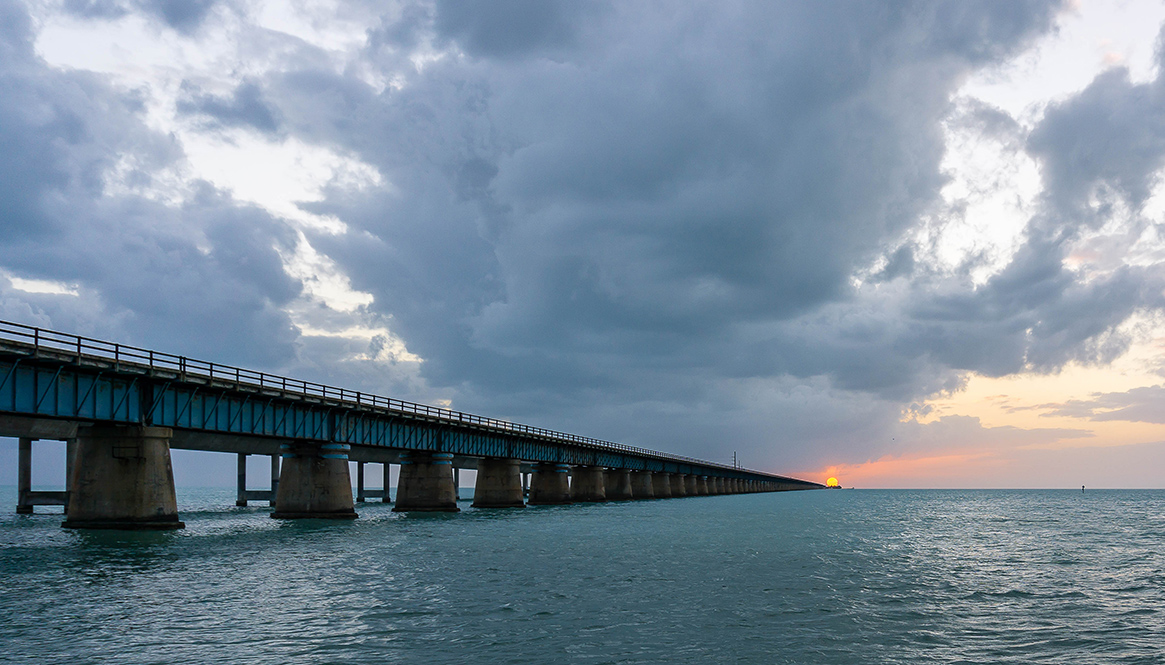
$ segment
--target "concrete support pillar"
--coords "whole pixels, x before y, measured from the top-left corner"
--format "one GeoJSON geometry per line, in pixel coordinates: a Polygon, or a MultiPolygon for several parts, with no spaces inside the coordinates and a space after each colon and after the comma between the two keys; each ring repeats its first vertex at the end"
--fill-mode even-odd
{"type": "Polygon", "coordinates": [[[696,475],[692,474],[687,474],[684,476],[685,496],[699,496],[698,485],[698,481],[696,475]]]}
{"type": "Polygon", "coordinates": [[[716,490],[716,494],[721,495],[727,493],[725,478],[721,477],[717,477],[715,480],[716,490]]]}
{"type": "Polygon", "coordinates": [[[29,499],[31,488],[31,467],[32,439],[21,437],[18,442],[18,503],[16,509],[17,514],[33,514],[33,507],[29,499]]]}
{"type": "Polygon", "coordinates": [[[606,488],[606,498],[609,500],[631,500],[634,496],[631,471],[627,469],[610,469],[605,472],[606,488]]]}
{"type": "Polygon", "coordinates": [[[364,491],[365,486],[364,477],[364,462],[356,462],[357,474],[357,485],[355,501],[357,503],[364,503],[366,499],[364,491]]]}
{"type": "Polygon", "coordinates": [[[93,426],[79,428],[73,482],[69,489],[68,515],[62,526],[69,528],[148,530],[184,528],[178,516],[169,442],[172,431],[168,428],[143,426],[93,426]]]}
{"type": "Polygon", "coordinates": [[[654,494],[652,480],[652,473],[648,471],[636,471],[631,474],[632,499],[649,499],[654,498],[654,494]]]}
{"type": "Polygon", "coordinates": [[[334,519],[353,519],[357,517],[354,506],[348,462],[348,453],[351,447],[346,444],[332,443],[321,444],[308,441],[298,441],[281,445],[282,455],[282,471],[276,495],[276,509],[269,516],[278,519],[329,518],[334,519]]]}
{"type": "Polygon", "coordinates": [[[674,473],[676,474],[670,474],[669,478],[671,493],[671,497],[683,497],[687,496],[685,477],[684,474],[674,473]]]}
{"type": "Polygon", "coordinates": [[[64,512],[68,514],[68,488],[72,486],[75,469],[77,446],[76,438],[66,440],[66,492],[64,512]]]}
{"type": "Polygon", "coordinates": [[[523,497],[527,497],[529,495],[530,487],[530,473],[522,473],[521,476],[522,485],[523,497]]]}
{"type": "Polygon", "coordinates": [[[706,496],[710,494],[710,490],[708,484],[708,476],[698,476],[696,479],[696,493],[700,496],[706,496]]]}
{"type": "Polygon", "coordinates": [[[573,480],[571,488],[571,497],[574,502],[606,502],[605,481],[603,467],[593,466],[576,466],[573,471],[573,480]]]}
{"type": "Polygon", "coordinates": [[[271,492],[269,504],[272,508],[276,506],[280,473],[280,455],[271,455],[271,474],[270,481],[271,492]]]}
{"type": "Polygon", "coordinates": [[[525,507],[520,469],[520,463],[518,459],[486,458],[478,461],[474,493],[473,507],[482,508],[521,508],[525,507]]]}
{"type": "MultiPolygon", "coordinates": [[[[391,466],[388,462],[383,465],[383,492],[382,503],[391,503],[392,501],[390,494],[391,466]]],[[[398,479],[398,496],[399,494],[399,477],[398,479]]]]}
{"type": "Polygon", "coordinates": [[[394,512],[420,511],[425,512],[456,512],[460,510],[456,504],[457,496],[452,462],[453,454],[446,453],[410,452],[403,455],[394,512]]]}
{"type": "Polygon", "coordinates": [[[454,494],[455,500],[459,500],[460,496],[460,482],[459,467],[455,466],[453,467],[454,489],[454,494]]]}
{"type": "Polygon", "coordinates": [[[247,507],[246,488],[246,478],[247,474],[246,463],[247,454],[243,453],[237,453],[237,482],[236,507],[247,507]]]}
{"type": "Polygon", "coordinates": [[[543,505],[566,504],[571,502],[571,494],[569,480],[570,465],[564,464],[541,463],[536,466],[532,476],[528,504],[533,505],[543,505]]]}
{"type": "Polygon", "coordinates": [[[660,472],[652,472],[652,482],[653,496],[656,498],[672,498],[671,485],[671,474],[660,472]]]}

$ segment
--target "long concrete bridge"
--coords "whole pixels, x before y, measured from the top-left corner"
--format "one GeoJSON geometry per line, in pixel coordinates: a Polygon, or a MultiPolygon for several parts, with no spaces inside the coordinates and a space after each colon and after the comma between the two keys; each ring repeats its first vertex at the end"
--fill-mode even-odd
{"type": "Polygon", "coordinates": [[[457,511],[458,469],[476,469],[473,507],[515,508],[532,505],[814,489],[824,488],[816,483],[494,419],[8,322],[0,321],[0,436],[19,438],[18,512],[31,513],[34,505],[65,505],[65,528],[180,529],[170,455],[171,448],[236,453],[238,457],[238,502],[270,500],[275,518],[356,518],[348,462],[356,461],[358,502],[373,497],[389,501],[387,464],[400,464],[395,511],[457,511]],[[67,490],[57,492],[31,491],[31,449],[37,438],[66,441],[67,490]],[[246,489],[246,456],[271,455],[271,491],[246,489]],[[385,489],[364,488],[364,464],[385,464],[385,489]]]}

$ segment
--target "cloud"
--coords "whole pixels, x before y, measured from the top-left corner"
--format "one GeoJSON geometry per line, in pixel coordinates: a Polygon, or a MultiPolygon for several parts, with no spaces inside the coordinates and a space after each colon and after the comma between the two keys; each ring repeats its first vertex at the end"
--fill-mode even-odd
{"type": "Polygon", "coordinates": [[[1041,415],[1049,417],[1056,416],[1083,418],[1094,421],[1123,421],[1165,424],[1165,386],[1158,385],[1134,388],[1124,392],[1095,393],[1087,400],[1071,400],[1061,405],[1046,404],[1035,407],[1045,411],[1041,415]]]}
{"type": "Polygon", "coordinates": [[[177,103],[177,110],[184,114],[202,115],[210,119],[210,127],[249,127],[265,133],[274,133],[279,125],[275,111],[262,97],[262,93],[258,85],[251,81],[244,81],[229,96],[223,97],[204,93],[193,84],[187,81],[182,84],[182,94],[177,103]]]}
{"type": "Polygon", "coordinates": [[[579,34],[587,23],[610,10],[605,2],[582,3],[559,0],[480,0],[460,1],[438,0],[435,9],[435,28],[439,36],[457,41],[468,53],[489,57],[514,58],[538,54],[543,56],[578,46],[579,34]]]}
{"type": "MultiPolygon", "coordinates": [[[[277,214],[182,176],[184,145],[145,121],[167,107],[151,89],[115,85],[102,76],[50,68],[32,51],[33,29],[21,9],[6,9],[0,143],[12,158],[0,164],[0,265],[16,277],[76,284],[79,296],[0,292],[2,307],[14,317],[174,347],[225,361],[280,367],[378,390],[447,396],[457,408],[717,459],[734,450],[760,467],[901,454],[901,415],[936,393],[959,390],[969,372],[990,376],[1053,371],[1071,362],[1104,364],[1128,349],[1119,327],[1137,313],[1160,308],[1165,284],[1154,262],[1125,260],[1152,222],[1144,212],[1162,165],[1160,80],[1138,84],[1116,69],[1048,108],[1032,127],[983,102],[955,98],[970,75],[1005,62],[1054,29],[1058,2],[592,4],[541,2],[405,3],[368,24],[367,40],[348,51],[282,35],[231,5],[198,4],[182,17],[155,6],[72,3],[73,10],[111,22],[127,12],[161,17],[197,47],[212,15],[233,12],[245,45],[210,71],[182,71],[171,118],[196,138],[260,135],[355,157],[380,175],[373,187],[328,186],[301,210],[337,222],[325,229],[295,228],[277,214]],[[942,233],[962,223],[968,201],[950,199],[949,138],[955,126],[971,139],[1038,160],[1043,184],[1013,250],[992,264],[974,247],[951,266],[937,260],[942,233]],[[324,306],[306,316],[300,280],[288,276],[287,257],[304,240],[372,301],[347,311],[324,306]],[[383,326],[421,359],[394,374],[376,336],[301,335],[290,314],[331,329],[383,326]]],[[[921,456],[966,433],[967,447],[1009,432],[949,424],[942,437],[917,437],[921,456]]]]}
{"type": "Polygon", "coordinates": [[[283,307],[299,293],[300,285],[285,274],[279,254],[296,242],[289,228],[260,209],[238,203],[205,183],[191,182],[181,205],[163,203],[149,193],[168,170],[181,168],[182,151],[171,138],[146,128],[143,103],[137,92],[114,88],[100,75],[51,69],[32,51],[32,25],[18,5],[4,5],[0,47],[6,55],[0,62],[0,142],[5,156],[0,169],[0,263],[15,276],[75,284],[80,295],[22,295],[9,288],[3,295],[3,317],[117,339],[131,343],[157,345],[177,352],[235,362],[268,365],[285,362],[295,354],[295,332],[283,307]]]}

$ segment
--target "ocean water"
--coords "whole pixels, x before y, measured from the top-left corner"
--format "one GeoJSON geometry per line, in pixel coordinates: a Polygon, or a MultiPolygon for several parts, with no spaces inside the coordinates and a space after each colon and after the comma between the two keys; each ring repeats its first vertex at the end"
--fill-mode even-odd
{"type": "Polygon", "coordinates": [[[360,520],[339,523],[274,521],[263,507],[234,508],[231,490],[178,490],[186,530],[168,533],[73,532],[59,529],[60,515],[15,516],[15,493],[8,488],[0,520],[0,663],[800,663],[1165,663],[1165,491],[822,491],[711,497],[496,511],[464,509],[457,515],[398,515],[381,502],[359,505],[360,520]]]}

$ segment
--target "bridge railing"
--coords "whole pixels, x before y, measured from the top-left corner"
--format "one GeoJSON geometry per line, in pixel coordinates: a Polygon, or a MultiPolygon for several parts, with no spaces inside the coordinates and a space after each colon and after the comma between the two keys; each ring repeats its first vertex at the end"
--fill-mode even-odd
{"type": "Polygon", "coordinates": [[[0,341],[8,340],[30,348],[35,357],[46,351],[76,356],[76,364],[82,364],[85,359],[100,359],[114,364],[116,371],[123,365],[176,374],[183,379],[195,378],[212,382],[229,383],[240,389],[267,389],[295,395],[342,402],[376,410],[414,415],[450,423],[461,424],[606,450],[629,453],[645,457],[763,475],[773,475],[728,465],[587,437],[367,393],[187,357],[6,321],[0,321],[0,341]]]}

